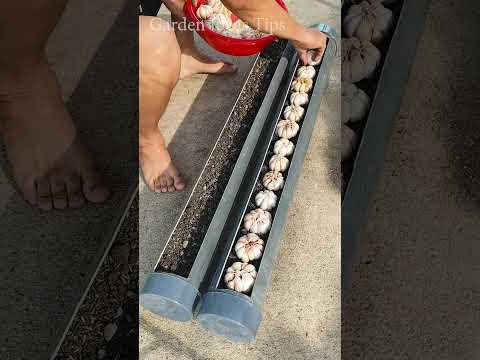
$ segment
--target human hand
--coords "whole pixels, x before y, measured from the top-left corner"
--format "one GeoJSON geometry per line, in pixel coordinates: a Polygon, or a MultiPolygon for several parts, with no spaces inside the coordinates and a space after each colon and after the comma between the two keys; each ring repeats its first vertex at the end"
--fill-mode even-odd
{"type": "Polygon", "coordinates": [[[316,62],[321,59],[326,48],[327,40],[327,36],[323,33],[317,30],[305,28],[299,35],[297,39],[291,40],[293,45],[296,49],[298,53],[299,57],[303,62],[306,66],[310,60],[316,62]]]}

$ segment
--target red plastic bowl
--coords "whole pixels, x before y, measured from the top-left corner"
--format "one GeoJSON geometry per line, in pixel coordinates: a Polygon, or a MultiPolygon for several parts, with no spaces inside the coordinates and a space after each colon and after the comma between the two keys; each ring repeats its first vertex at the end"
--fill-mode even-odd
{"type": "MultiPolygon", "coordinates": [[[[184,7],[184,13],[189,21],[195,24],[195,30],[210,46],[223,53],[235,56],[248,56],[260,53],[263,49],[277,39],[272,34],[258,39],[241,39],[228,37],[220,34],[203,25],[203,21],[197,17],[196,13],[199,6],[207,3],[207,0],[197,0],[197,6],[193,5],[192,0],[186,0],[184,7]]],[[[279,5],[288,12],[288,8],[282,0],[276,0],[279,5]]]]}

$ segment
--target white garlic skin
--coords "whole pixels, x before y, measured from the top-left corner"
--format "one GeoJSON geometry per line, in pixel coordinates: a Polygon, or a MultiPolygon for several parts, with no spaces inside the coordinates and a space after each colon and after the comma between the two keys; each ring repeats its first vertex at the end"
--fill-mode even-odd
{"type": "Polygon", "coordinates": [[[342,114],[342,123],[353,123],[362,120],[367,114],[370,108],[371,101],[368,95],[354,84],[346,82],[342,82],[342,87],[341,91],[342,99],[342,106],[341,110],[342,114]]]}
{"type": "Polygon", "coordinates": [[[354,131],[347,126],[346,125],[342,125],[341,131],[342,149],[342,153],[341,160],[343,161],[349,159],[352,155],[356,148],[358,141],[358,137],[354,131]]]}
{"type": "Polygon", "coordinates": [[[271,226],[272,220],[271,214],[267,211],[258,208],[249,212],[244,218],[244,229],[250,232],[261,235],[265,234],[269,231],[271,226]]]}
{"type": "Polygon", "coordinates": [[[205,24],[211,29],[216,32],[221,34],[222,33],[231,27],[231,19],[227,18],[224,14],[219,13],[215,13],[212,17],[205,21],[205,24]]]}
{"type": "Polygon", "coordinates": [[[343,26],[346,37],[350,37],[354,36],[362,40],[369,41],[375,44],[381,43],[387,35],[390,30],[393,26],[393,15],[391,11],[383,6],[380,1],[363,1],[358,4],[354,4],[349,8],[348,12],[343,21],[343,26]]]}
{"type": "Polygon", "coordinates": [[[380,51],[371,43],[354,37],[350,38],[342,38],[342,80],[355,83],[373,76],[379,64],[381,57],[380,51]]]}
{"type": "Polygon", "coordinates": [[[270,170],[279,172],[283,172],[286,171],[289,165],[289,161],[285,156],[274,154],[269,161],[269,166],[270,170]]]}
{"type": "Polygon", "coordinates": [[[278,122],[278,123],[276,132],[279,137],[287,139],[290,139],[296,136],[299,130],[299,126],[297,122],[290,120],[282,120],[278,122]]]}
{"type": "Polygon", "coordinates": [[[215,13],[221,13],[223,9],[224,6],[221,0],[208,0],[208,5],[210,5],[215,13]]]}
{"type": "Polygon", "coordinates": [[[250,233],[239,238],[234,248],[236,255],[242,262],[247,263],[251,261],[259,259],[262,255],[264,248],[264,241],[257,235],[253,233],[250,233]]]}
{"type": "Polygon", "coordinates": [[[292,90],[296,92],[297,92],[309,93],[313,86],[313,80],[308,78],[298,78],[292,82],[292,90]]]}
{"type": "Polygon", "coordinates": [[[198,7],[197,12],[197,16],[202,19],[205,20],[206,20],[213,16],[214,12],[213,8],[209,5],[202,5],[198,7]]]}
{"type": "Polygon", "coordinates": [[[255,200],[255,205],[264,210],[269,211],[275,208],[277,204],[278,198],[276,194],[273,191],[269,190],[263,190],[265,191],[261,191],[256,195],[255,200]]]}
{"type": "Polygon", "coordinates": [[[291,155],[294,152],[295,146],[292,142],[285,138],[280,138],[282,139],[277,140],[274,145],[273,152],[278,155],[287,156],[291,155]]]}
{"type": "Polygon", "coordinates": [[[309,65],[307,66],[302,66],[298,68],[297,73],[297,78],[303,78],[312,79],[315,77],[316,73],[316,71],[314,67],[309,65]]]}
{"type": "Polygon", "coordinates": [[[284,179],[282,173],[278,172],[270,171],[265,174],[262,181],[263,187],[264,185],[266,189],[273,191],[277,191],[283,188],[284,184],[284,179]]]}
{"type": "Polygon", "coordinates": [[[292,105],[301,106],[307,104],[309,100],[308,94],[307,94],[304,92],[295,92],[291,94],[290,98],[290,102],[292,105]]]}
{"type": "Polygon", "coordinates": [[[288,120],[292,120],[298,122],[302,119],[303,116],[305,111],[303,107],[294,105],[290,105],[285,108],[285,109],[283,113],[285,119],[288,120]]]}
{"type": "Polygon", "coordinates": [[[253,287],[256,277],[257,273],[256,272],[255,266],[247,263],[235,262],[226,270],[226,274],[224,278],[225,283],[228,288],[235,291],[243,293],[249,292],[253,287]]]}

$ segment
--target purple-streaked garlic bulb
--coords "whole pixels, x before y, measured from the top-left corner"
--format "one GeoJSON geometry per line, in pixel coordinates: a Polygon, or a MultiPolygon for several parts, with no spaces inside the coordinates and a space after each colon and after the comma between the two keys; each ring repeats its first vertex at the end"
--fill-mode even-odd
{"type": "Polygon", "coordinates": [[[204,20],[206,20],[213,16],[214,12],[212,6],[203,4],[204,5],[199,6],[196,13],[198,17],[204,20]]]}
{"type": "Polygon", "coordinates": [[[236,255],[242,262],[247,263],[251,261],[259,259],[262,255],[264,248],[264,241],[257,235],[253,233],[250,233],[239,238],[234,248],[236,255]]]}
{"type": "Polygon", "coordinates": [[[372,77],[379,64],[381,57],[381,53],[372,43],[353,37],[351,38],[343,38],[341,46],[342,48],[342,80],[354,83],[372,77]]]}
{"type": "Polygon", "coordinates": [[[307,93],[312,89],[313,85],[313,80],[308,78],[298,78],[292,82],[292,90],[296,92],[300,92],[307,93]]]}
{"type": "Polygon", "coordinates": [[[370,99],[368,95],[354,84],[347,82],[342,82],[342,87],[341,91],[342,99],[342,106],[341,110],[342,114],[342,120],[343,124],[356,122],[362,120],[366,115],[370,107],[370,99]]]}
{"type": "Polygon", "coordinates": [[[269,161],[269,166],[270,170],[279,172],[283,172],[288,169],[289,161],[285,156],[276,154],[274,155],[273,155],[269,161]]]}
{"type": "Polygon", "coordinates": [[[295,146],[292,142],[287,139],[283,138],[277,140],[274,145],[273,152],[278,155],[287,156],[291,155],[294,151],[295,146]]]}
{"type": "Polygon", "coordinates": [[[343,21],[343,28],[347,38],[354,36],[362,40],[369,41],[375,44],[381,43],[387,35],[393,25],[393,15],[392,11],[383,6],[380,0],[367,0],[358,4],[354,4],[349,8],[348,12],[343,21]]]}
{"type": "Polygon", "coordinates": [[[228,288],[236,291],[242,293],[248,292],[252,289],[257,275],[256,271],[255,266],[247,263],[236,262],[226,270],[226,274],[224,278],[225,283],[228,288]]]}
{"type": "Polygon", "coordinates": [[[273,191],[277,191],[283,188],[284,184],[284,179],[282,173],[278,172],[270,171],[265,174],[263,178],[262,183],[265,187],[267,189],[273,191]]]}
{"type": "Polygon", "coordinates": [[[267,211],[259,208],[249,212],[244,218],[244,229],[250,232],[261,235],[266,234],[270,229],[272,221],[271,214],[267,211]]]}
{"type": "Polygon", "coordinates": [[[314,67],[312,66],[302,66],[298,68],[297,73],[297,78],[302,78],[313,79],[315,76],[316,75],[316,71],[314,67]]]}
{"type": "Polygon", "coordinates": [[[287,139],[290,139],[296,136],[299,130],[299,126],[297,122],[290,120],[281,120],[280,122],[279,120],[277,127],[276,132],[279,137],[287,139]]]}
{"type": "Polygon", "coordinates": [[[301,106],[307,104],[309,100],[308,94],[304,92],[295,92],[291,94],[290,98],[290,102],[292,105],[301,106]]]}
{"type": "Polygon", "coordinates": [[[358,141],[358,137],[354,131],[347,126],[342,124],[341,132],[342,148],[342,154],[341,159],[342,161],[346,160],[351,157],[356,148],[358,141]]]}
{"type": "Polygon", "coordinates": [[[268,190],[263,190],[265,191],[261,191],[256,195],[255,200],[255,205],[264,210],[269,211],[275,208],[277,204],[278,198],[276,194],[272,191],[268,190]]]}
{"type": "Polygon", "coordinates": [[[305,111],[303,107],[294,105],[290,105],[285,108],[285,109],[283,113],[285,119],[288,120],[292,120],[298,122],[302,119],[303,116],[305,111]]]}

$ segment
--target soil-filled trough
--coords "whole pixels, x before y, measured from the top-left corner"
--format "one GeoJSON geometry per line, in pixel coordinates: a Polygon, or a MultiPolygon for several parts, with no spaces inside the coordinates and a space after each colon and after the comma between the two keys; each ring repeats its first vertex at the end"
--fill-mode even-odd
{"type": "MultiPolygon", "coordinates": [[[[342,287],[347,286],[352,261],[355,252],[358,247],[358,236],[366,218],[370,199],[375,189],[377,176],[381,171],[392,128],[400,107],[404,91],[415,56],[417,43],[424,25],[429,0],[392,0],[383,2],[385,7],[393,13],[393,27],[383,41],[376,45],[381,54],[381,59],[373,77],[354,83],[357,87],[365,92],[372,101],[369,109],[359,122],[347,124],[356,134],[359,140],[357,149],[349,158],[342,162],[342,177],[345,182],[342,206],[342,287]]],[[[343,20],[351,5],[360,1],[351,1],[344,0],[342,12],[343,20]]],[[[342,112],[346,110],[342,103],[342,112]]]]}
{"type": "Polygon", "coordinates": [[[273,44],[258,56],[243,88],[223,128],[183,211],[155,267],[154,271],[148,278],[140,296],[140,302],[144,307],[157,314],[179,321],[187,321],[191,319],[200,300],[199,289],[216,248],[222,228],[226,222],[256,143],[263,128],[278,89],[285,76],[288,61],[284,53],[285,42],[278,42],[273,44]]]}
{"type": "Polygon", "coordinates": [[[291,102],[291,85],[298,73],[299,63],[297,54],[289,44],[290,55],[287,80],[279,92],[278,101],[272,109],[272,115],[266,125],[252,157],[233,208],[229,216],[230,220],[223,229],[220,242],[205,285],[207,289],[202,301],[197,318],[201,325],[215,334],[237,342],[254,341],[262,317],[261,309],[275,259],[279,250],[284,226],[297,181],[300,174],[317,116],[321,99],[328,84],[329,67],[336,52],[336,41],[333,29],[325,25],[318,25],[319,29],[329,35],[330,39],[321,63],[315,67],[315,74],[312,88],[309,92],[309,100],[305,107],[304,117],[297,121],[300,130],[288,140],[294,144],[293,152],[288,155],[289,163],[287,168],[281,171],[284,181],[283,187],[273,190],[278,201],[269,211],[272,220],[269,229],[264,232],[247,231],[244,222],[246,214],[259,207],[255,199],[259,192],[268,188],[263,181],[265,174],[270,171],[269,167],[275,144],[280,138],[278,130],[280,117],[291,102]],[[225,279],[228,267],[241,263],[255,268],[256,276],[252,287],[244,291],[228,288],[225,279]],[[240,259],[236,247],[240,238],[254,233],[263,240],[264,247],[261,256],[246,262],[240,259]]]}

